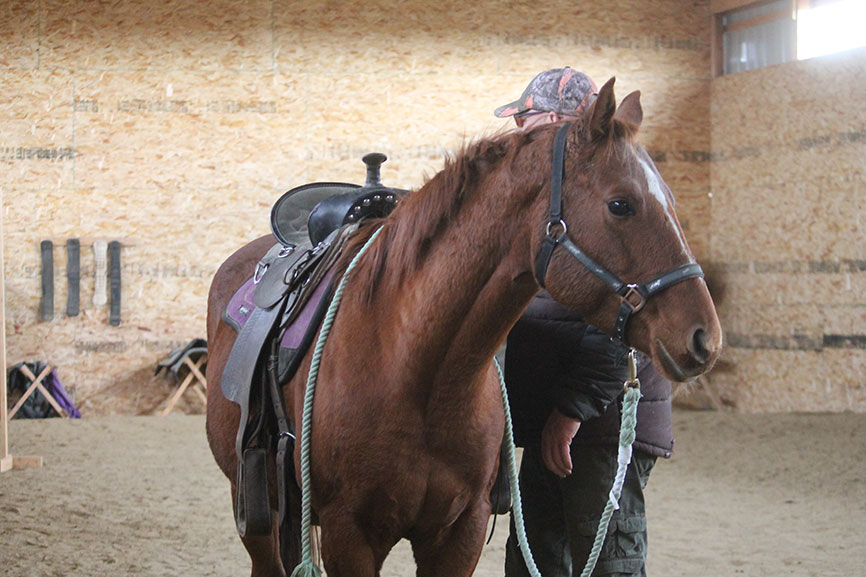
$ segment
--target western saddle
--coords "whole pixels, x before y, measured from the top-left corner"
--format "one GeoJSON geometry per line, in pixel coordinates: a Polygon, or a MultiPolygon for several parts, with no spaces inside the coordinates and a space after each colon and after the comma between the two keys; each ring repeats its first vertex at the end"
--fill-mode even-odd
{"type": "Polygon", "coordinates": [[[269,451],[276,450],[281,546],[284,560],[293,557],[289,550],[297,548],[298,531],[289,518],[287,490],[295,483],[293,465],[294,426],[286,415],[281,386],[293,376],[310,345],[327,310],[335,285],[333,267],[346,243],[363,219],[385,217],[392,211],[406,191],[384,186],[380,179],[380,167],[387,157],[380,153],[369,153],[362,158],[367,170],[365,186],[335,182],[310,183],[288,191],[277,200],[271,211],[271,229],[277,242],[257,264],[249,279],[236,291],[223,313],[223,319],[237,331],[238,335],[223,372],[221,385],[224,396],[241,407],[241,417],[236,439],[238,465],[235,519],[240,536],[263,536],[271,533],[271,510],[268,491],[267,458],[269,451]]]}

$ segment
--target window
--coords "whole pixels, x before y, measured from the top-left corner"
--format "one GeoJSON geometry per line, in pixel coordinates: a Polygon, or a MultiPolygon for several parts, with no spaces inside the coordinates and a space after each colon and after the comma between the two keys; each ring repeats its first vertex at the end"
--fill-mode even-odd
{"type": "Polygon", "coordinates": [[[744,0],[713,0],[713,9],[715,20],[713,66],[715,75],[731,74],[795,60],[800,60],[833,53],[866,45],[866,35],[863,31],[866,20],[866,0],[766,0],[759,2],[744,0]]]}
{"type": "Polygon", "coordinates": [[[862,0],[811,0],[806,10],[801,6],[797,13],[797,59],[802,60],[848,50],[866,45],[866,34],[863,29],[866,25],[866,3],[862,0]]]}
{"type": "Polygon", "coordinates": [[[776,0],[725,13],[721,16],[723,31],[722,37],[724,58],[723,65],[723,74],[730,74],[790,61],[795,58],[795,43],[796,31],[792,8],[791,0],[776,0]]]}

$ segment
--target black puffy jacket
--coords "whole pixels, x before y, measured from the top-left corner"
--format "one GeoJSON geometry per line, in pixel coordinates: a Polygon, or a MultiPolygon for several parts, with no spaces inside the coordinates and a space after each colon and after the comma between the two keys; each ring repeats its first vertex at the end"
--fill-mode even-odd
{"type": "MultiPolygon", "coordinates": [[[[515,442],[520,446],[538,443],[546,420],[554,407],[565,415],[580,420],[582,424],[573,442],[579,444],[616,446],[618,441],[623,384],[627,376],[627,349],[553,300],[545,290],[535,297],[508,336],[505,360],[505,378],[514,425],[515,442]]],[[[673,446],[671,415],[671,383],[656,372],[648,358],[639,353],[639,371],[642,397],[638,407],[635,447],[660,457],[670,457],[673,446]]]]}

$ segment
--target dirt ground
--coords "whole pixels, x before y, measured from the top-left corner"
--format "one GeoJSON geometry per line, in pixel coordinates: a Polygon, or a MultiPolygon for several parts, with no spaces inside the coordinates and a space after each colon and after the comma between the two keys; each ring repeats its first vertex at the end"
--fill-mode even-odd
{"type": "MultiPolygon", "coordinates": [[[[0,474],[0,574],[7,577],[70,576],[248,576],[250,564],[233,526],[228,485],[212,460],[204,437],[204,417],[175,415],[164,417],[101,417],[78,420],[14,421],[10,423],[10,452],[14,455],[42,455],[44,467],[0,474]]],[[[866,415],[754,415],[677,411],[675,417],[677,443],[674,458],[655,467],[648,489],[650,546],[648,574],[659,577],[748,575],[757,577],[866,576],[866,415]]],[[[500,518],[491,544],[486,547],[475,576],[501,576],[508,519],[500,518]]],[[[401,542],[388,559],[382,573],[386,577],[415,574],[411,551],[401,542]]]]}

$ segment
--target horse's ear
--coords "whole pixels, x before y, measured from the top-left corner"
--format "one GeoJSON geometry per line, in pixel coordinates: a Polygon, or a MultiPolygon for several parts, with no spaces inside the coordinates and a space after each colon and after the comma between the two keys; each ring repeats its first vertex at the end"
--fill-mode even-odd
{"type": "Polygon", "coordinates": [[[614,115],[614,118],[628,125],[635,130],[639,127],[642,121],[643,114],[640,102],[640,91],[634,91],[626,96],[621,102],[614,115]]]}
{"type": "Polygon", "coordinates": [[[615,77],[611,77],[602,87],[599,92],[598,96],[588,113],[590,119],[587,125],[587,131],[585,135],[589,140],[600,139],[609,136],[612,125],[612,120],[616,110],[615,96],[613,89],[615,81],[615,77]]]}

